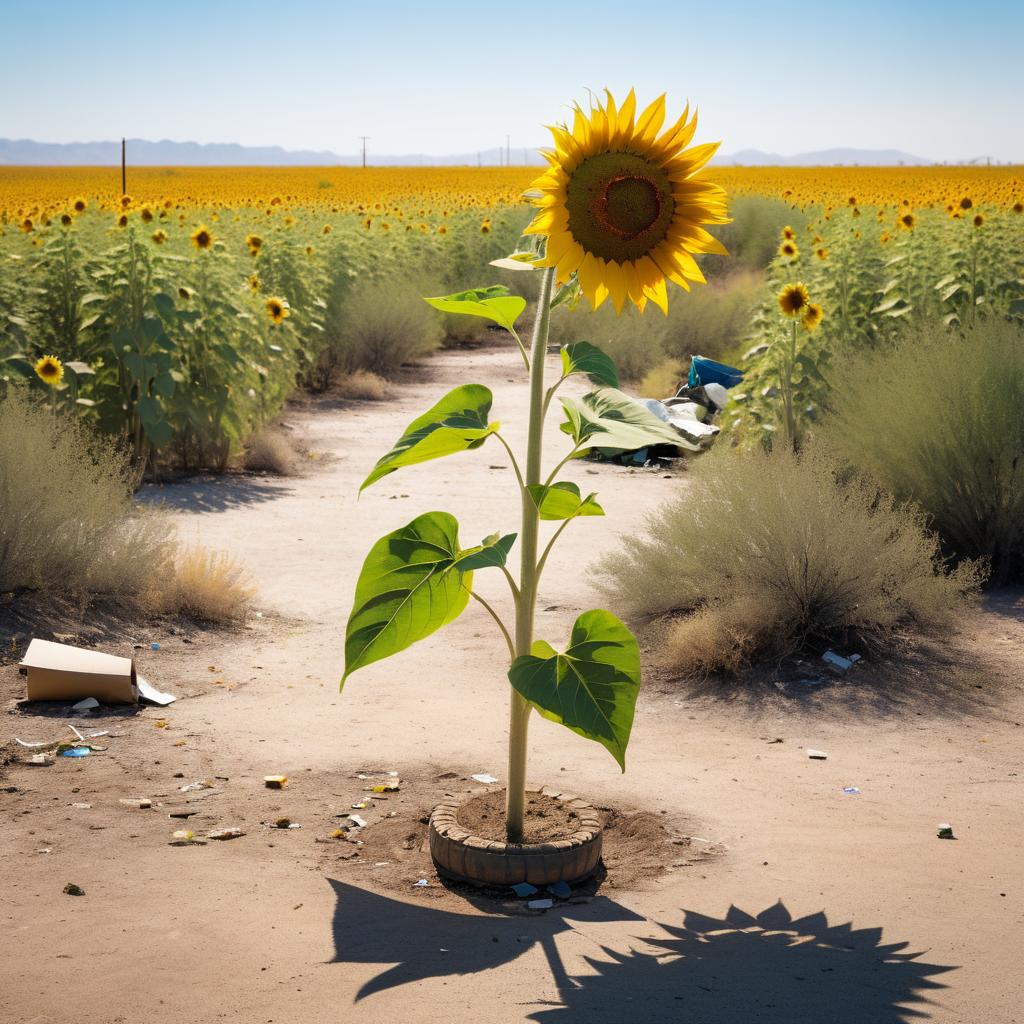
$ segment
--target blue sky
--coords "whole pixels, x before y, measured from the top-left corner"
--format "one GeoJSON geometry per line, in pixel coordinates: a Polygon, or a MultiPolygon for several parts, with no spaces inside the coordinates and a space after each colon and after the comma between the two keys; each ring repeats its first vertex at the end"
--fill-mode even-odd
{"type": "Polygon", "coordinates": [[[514,149],[546,142],[541,125],[566,116],[567,104],[607,85],[618,95],[634,85],[642,102],[666,90],[673,110],[690,98],[701,110],[701,139],[723,139],[723,153],[751,147],[785,154],[831,147],[897,148],[938,160],[985,156],[1024,162],[1024,72],[1019,49],[1024,35],[1024,3],[896,0],[841,4],[632,0],[557,5],[533,0],[500,3],[319,0],[123,3],[101,0],[0,0],[3,52],[0,62],[0,136],[60,142],[136,137],[356,151],[360,134],[370,135],[370,153],[465,153],[499,145],[509,133],[514,149]]]}

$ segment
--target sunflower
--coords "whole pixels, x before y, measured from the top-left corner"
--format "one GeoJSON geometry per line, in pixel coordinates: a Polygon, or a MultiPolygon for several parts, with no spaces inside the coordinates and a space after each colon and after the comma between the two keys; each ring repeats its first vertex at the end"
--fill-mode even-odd
{"type": "Polygon", "coordinates": [[[1024,203],[1018,201],[1013,204],[1012,209],[1014,213],[1019,215],[1024,213],[1024,203]]]}
{"type": "Polygon", "coordinates": [[[973,207],[973,203],[972,198],[964,196],[960,201],[959,205],[961,210],[967,211],[973,207]]]}
{"type": "Polygon", "coordinates": [[[276,297],[271,297],[266,300],[265,306],[268,316],[275,325],[279,325],[290,315],[290,311],[287,301],[276,297]]]}
{"type": "Polygon", "coordinates": [[[245,243],[249,250],[250,254],[255,257],[259,252],[263,244],[263,240],[260,236],[253,234],[248,234],[245,239],[245,243]]]}
{"type": "Polygon", "coordinates": [[[701,225],[727,223],[725,191],[700,177],[699,172],[718,148],[717,142],[686,149],[696,130],[696,116],[689,118],[689,107],[675,124],[659,136],[665,117],[665,97],[659,97],[636,117],[636,99],[632,90],[619,110],[608,91],[606,104],[592,107],[589,116],[577,105],[573,125],[551,127],[555,149],[543,152],[551,167],[533,182],[530,199],[540,209],[526,231],[547,237],[546,254],[537,265],[556,268],[556,278],[563,283],[576,273],[581,290],[596,310],[609,296],[618,313],[628,298],[642,311],[649,300],[667,313],[667,280],[689,290],[691,281],[705,281],[693,254],[727,252],[701,225]]]}
{"type": "Polygon", "coordinates": [[[158,245],[163,244],[167,239],[167,234],[163,229],[159,229],[153,233],[151,237],[153,242],[158,245]]]}
{"type": "Polygon", "coordinates": [[[63,226],[67,227],[71,225],[73,221],[73,217],[67,213],[62,214],[60,219],[63,226]]]}
{"type": "Polygon", "coordinates": [[[807,306],[806,311],[801,318],[801,322],[804,328],[809,332],[813,332],[820,324],[823,318],[823,309],[819,304],[811,302],[807,306]]]}
{"type": "Polygon", "coordinates": [[[824,247],[819,247],[816,251],[816,255],[819,259],[824,260],[828,259],[829,253],[828,249],[824,247]]]}
{"type": "Polygon", "coordinates": [[[198,250],[206,250],[210,248],[213,242],[213,237],[211,233],[204,225],[200,225],[190,236],[193,244],[198,250]]]}
{"type": "Polygon", "coordinates": [[[128,195],[122,195],[120,201],[121,206],[126,209],[130,206],[132,202],[132,198],[128,195]]]}
{"type": "Polygon", "coordinates": [[[985,218],[983,214],[979,212],[974,216],[973,221],[974,227],[978,228],[982,227],[985,221],[985,218]]]}
{"type": "Polygon", "coordinates": [[[791,260],[795,260],[799,255],[799,250],[795,242],[791,240],[785,240],[780,245],[778,251],[778,255],[791,260]]]}
{"type": "Polygon", "coordinates": [[[908,211],[900,215],[897,221],[897,226],[901,229],[909,231],[913,230],[916,225],[916,217],[914,213],[908,211]]]}
{"type": "Polygon", "coordinates": [[[40,358],[34,365],[35,374],[46,384],[55,388],[59,386],[63,378],[64,370],[62,363],[56,356],[47,355],[40,358]]]}
{"type": "Polygon", "coordinates": [[[777,297],[780,309],[784,316],[792,318],[804,315],[808,310],[810,299],[807,287],[801,282],[783,286],[777,297]]]}
{"type": "Polygon", "coordinates": [[[119,228],[125,228],[128,223],[128,215],[123,213],[118,217],[117,224],[119,228]]]}
{"type": "Polygon", "coordinates": [[[489,234],[492,230],[490,218],[486,217],[481,221],[480,230],[482,234],[489,234]]]}
{"type": "Polygon", "coordinates": [[[260,292],[261,284],[258,274],[254,272],[248,277],[248,288],[254,293],[260,292]]]}
{"type": "Polygon", "coordinates": [[[20,223],[20,228],[23,233],[31,233],[33,229],[33,223],[30,218],[26,218],[20,223]]]}
{"type": "Polygon", "coordinates": [[[83,198],[80,197],[75,199],[73,206],[74,211],[78,213],[84,212],[87,207],[87,201],[83,198]]]}
{"type": "Polygon", "coordinates": [[[153,214],[149,207],[143,207],[140,212],[140,216],[144,223],[150,223],[152,220],[154,215],[153,214]]]}
{"type": "MultiPolygon", "coordinates": [[[[782,239],[787,240],[791,240],[795,239],[795,232],[793,228],[787,225],[782,229],[781,234],[782,239]]],[[[808,230],[810,230],[810,226],[808,226],[808,230]]]]}

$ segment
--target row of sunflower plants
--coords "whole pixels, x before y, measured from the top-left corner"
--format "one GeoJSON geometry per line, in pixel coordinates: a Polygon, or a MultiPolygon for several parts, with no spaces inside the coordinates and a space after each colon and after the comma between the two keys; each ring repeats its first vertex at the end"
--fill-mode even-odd
{"type": "Polygon", "coordinates": [[[808,427],[829,408],[829,366],[844,354],[884,345],[908,324],[940,321],[949,327],[970,326],[981,316],[1024,320],[1024,279],[1018,257],[1024,237],[1024,218],[1015,212],[978,210],[967,195],[947,211],[912,209],[908,204],[862,211],[853,196],[847,209],[820,212],[807,223],[805,240],[789,227],[783,228],[776,257],[767,270],[764,297],[752,320],[741,365],[745,373],[744,386],[734,392],[725,420],[737,442],[771,445],[780,437],[797,446],[808,427]]]}

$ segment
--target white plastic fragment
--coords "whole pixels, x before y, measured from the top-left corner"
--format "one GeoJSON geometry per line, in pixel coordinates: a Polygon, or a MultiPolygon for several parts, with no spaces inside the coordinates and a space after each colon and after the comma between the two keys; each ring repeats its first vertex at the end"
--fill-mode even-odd
{"type": "Polygon", "coordinates": [[[527,902],[527,908],[539,910],[548,909],[554,906],[554,900],[550,898],[545,898],[543,899],[531,900],[527,902]]]}
{"type": "Polygon", "coordinates": [[[496,777],[487,773],[473,774],[470,778],[475,781],[486,784],[492,784],[500,780],[496,777]]]}
{"type": "Polygon", "coordinates": [[[825,752],[811,748],[808,748],[807,753],[808,758],[811,759],[826,760],[828,756],[825,752]]]}
{"type": "Polygon", "coordinates": [[[835,667],[841,671],[845,672],[852,668],[856,659],[846,658],[828,649],[822,656],[822,660],[835,667]]]}
{"type": "Polygon", "coordinates": [[[100,702],[95,697],[87,697],[72,706],[72,710],[90,710],[100,706],[100,702]]]}

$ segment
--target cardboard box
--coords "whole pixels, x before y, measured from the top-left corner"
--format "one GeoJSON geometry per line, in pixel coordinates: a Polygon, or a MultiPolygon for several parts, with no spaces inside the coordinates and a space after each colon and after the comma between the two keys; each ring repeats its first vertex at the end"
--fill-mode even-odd
{"type": "Polygon", "coordinates": [[[132,659],[33,638],[20,665],[27,670],[27,698],[31,701],[79,700],[88,697],[94,697],[102,703],[138,703],[139,693],[135,666],[132,659]]]}

